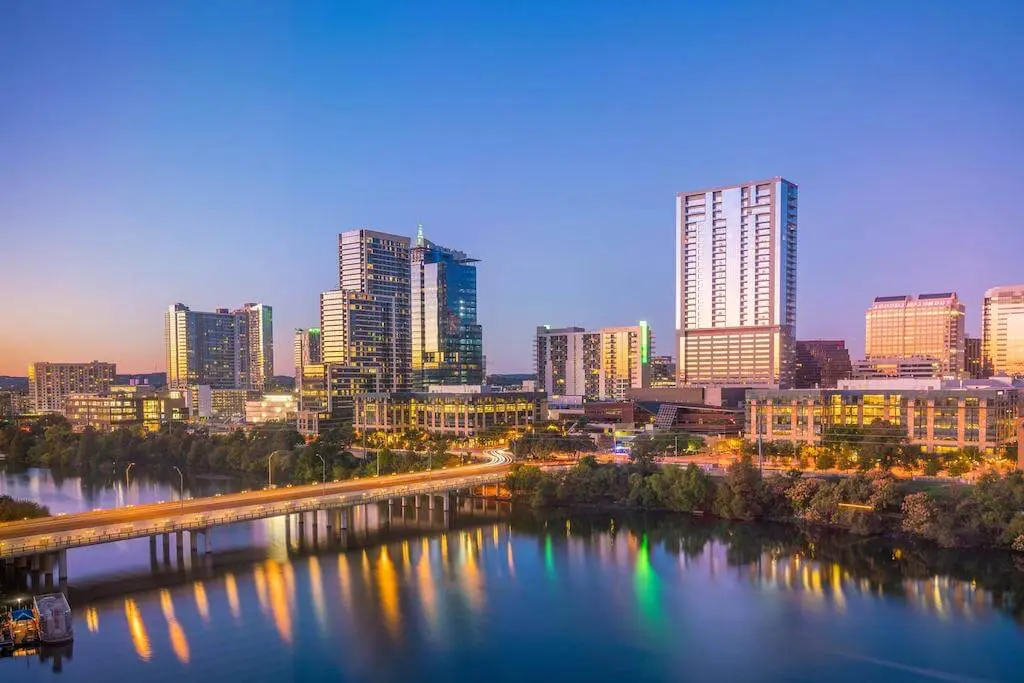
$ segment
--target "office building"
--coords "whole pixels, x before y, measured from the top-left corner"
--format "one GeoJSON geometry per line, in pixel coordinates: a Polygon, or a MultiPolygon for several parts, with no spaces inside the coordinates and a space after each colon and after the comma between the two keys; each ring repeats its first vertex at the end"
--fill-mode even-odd
{"type": "MultiPolygon", "coordinates": [[[[349,319],[347,331],[349,344],[362,343],[368,347],[359,352],[348,352],[349,356],[373,357],[375,362],[381,367],[384,390],[399,391],[408,390],[411,385],[411,312],[410,307],[411,289],[410,238],[364,229],[358,229],[339,234],[339,291],[363,296],[349,299],[349,312],[373,313],[362,322],[349,319]],[[373,330],[363,329],[363,325],[373,320],[373,330]],[[363,337],[364,334],[372,334],[372,338],[363,337]]],[[[321,327],[324,343],[324,363],[349,362],[328,357],[328,329],[322,320],[321,327]]],[[[337,331],[332,331],[331,338],[337,338],[337,331]]]]}
{"type": "Polygon", "coordinates": [[[110,393],[94,394],[73,394],[67,397],[64,415],[75,429],[91,428],[100,431],[109,431],[120,428],[142,427],[151,432],[157,432],[163,425],[188,420],[188,411],[183,393],[178,391],[157,392],[153,390],[139,392],[119,390],[112,386],[110,393]]]}
{"type": "Polygon", "coordinates": [[[766,180],[678,194],[676,209],[676,318],[678,374],[680,384],[788,387],[792,380],[796,316],[798,191],[796,185],[779,177],[766,180]]]}
{"type": "Polygon", "coordinates": [[[672,388],[676,387],[676,364],[672,356],[652,356],[650,364],[650,388],[672,388]]]}
{"type": "Polygon", "coordinates": [[[535,347],[538,383],[551,397],[581,396],[587,400],[616,400],[624,398],[628,390],[650,386],[651,332],[646,322],[641,321],[637,326],[611,327],[589,332],[580,327],[554,328],[543,326],[537,328],[535,347]]]}
{"type": "Polygon", "coordinates": [[[439,246],[424,238],[421,225],[411,253],[412,376],[414,389],[420,391],[432,384],[461,385],[480,385],[484,379],[482,337],[482,328],[477,321],[477,286],[476,261],[462,252],[439,246]]]}
{"type": "Polygon", "coordinates": [[[169,388],[183,390],[193,386],[206,385],[216,389],[239,389],[260,392],[273,376],[273,340],[272,307],[262,304],[248,303],[233,312],[223,307],[212,312],[191,311],[186,305],[180,303],[169,306],[165,318],[165,340],[167,359],[167,380],[169,388]]]}
{"type": "Polygon", "coordinates": [[[839,380],[849,378],[852,372],[852,365],[849,353],[843,340],[797,340],[795,345],[793,388],[834,388],[839,380]]]}
{"type": "Polygon", "coordinates": [[[982,330],[982,353],[986,371],[991,374],[1024,377],[1024,285],[994,287],[987,290],[984,296],[982,330]]]}
{"type": "Polygon", "coordinates": [[[938,361],[939,372],[942,376],[961,377],[964,371],[964,305],[952,291],[938,294],[904,295],[876,297],[866,314],[865,359],[914,359],[929,358],[938,361]]]}
{"type": "Polygon", "coordinates": [[[768,391],[757,390],[747,391],[746,414],[746,432],[749,439],[758,433],[758,421],[761,437],[767,441],[786,441],[796,443],[818,443],[829,428],[840,426],[867,427],[879,419],[898,426],[910,444],[921,446],[925,451],[938,452],[974,447],[989,455],[1015,438],[1022,398],[1020,390],[1012,385],[933,378],[929,380],[891,380],[860,383],[855,380],[846,382],[837,389],[768,391]]]}
{"type": "Polygon", "coordinates": [[[66,398],[72,394],[87,393],[106,393],[115,380],[116,374],[116,364],[93,361],[85,363],[60,363],[40,362],[32,363],[28,369],[29,394],[34,413],[64,413],[66,398]]]}
{"type": "Polygon", "coordinates": [[[542,392],[503,391],[495,387],[463,385],[458,387],[448,386],[432,386],[425,392],[370,393],[356,396],[354,402],[354,428],[359,431],[401,431],[419,428],[428,432],[449,434],[458,437],[472,437],[478,432],[495,427],[523,427],[547,419],[546,395],[542,392]]]}
{"type": "Polygon", "coordinates": [[[966,378],[979,379],[987,377],[986,366],[982,349],[982,339],[979,337],[965,337],[964,342],[964,361],[965,365],[964,374],[966,378]]]}

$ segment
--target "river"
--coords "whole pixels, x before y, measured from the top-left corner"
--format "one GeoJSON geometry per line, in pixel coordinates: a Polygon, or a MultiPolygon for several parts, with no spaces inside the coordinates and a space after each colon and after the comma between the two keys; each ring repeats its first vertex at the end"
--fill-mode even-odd
{"type": "MultiPolygon", "coordinates": [[[[316,540],[280,518],[216,529],[213,555],[151,565],[146,540],[71,550],[69,595],[75,612],[76,636],[73,646],[0,660],[0,680],[7,681],[351,681],[956,681],[1021,681],[1024,675],[1024,562],[1002,554],[956,554],[839,534],[806,535],[790,527],[733,525],[679,516],[539,515],[467,500],[447,528],[424,510],[397,510],[389,523],[386,505],[359,511],[346,549],[337,547],[321,524],[316,540]]],[[[58,513],[176,498],[178,486],[137,476],[126,488],[122,482],[87,485],[75,477],[56,482],[46,470],[0,474],[0,493],[39,501],[58,513]]],[[[187,484],[186,496],[238,489],[232,479],[187,484]]]]}

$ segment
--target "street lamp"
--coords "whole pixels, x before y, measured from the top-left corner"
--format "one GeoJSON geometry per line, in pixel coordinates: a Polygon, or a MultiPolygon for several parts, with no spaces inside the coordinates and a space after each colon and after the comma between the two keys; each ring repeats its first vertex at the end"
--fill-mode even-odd
{"type": "Polygon", "coordinates": [[[322,463],[322,483],[326,483],[326,464],[325,460],[321,454],[317,453],[313,453],[320,459],[322,463]]]}
{"type": "Polygon", "coordinates": [[[272,466],[273,458],[277,451],[274,451],[269,454],[268,461],[268,487],[272,487],[272,466]]]}
{"type": "Polygon", "coordinates": [[[126,482],[126,488],[130,485],[129,482],[129,474],[131,470],[135,465],[135,463],[134,462],[130,462],[127,467],[126,470],[125,474],[126,482]]]}
{"type": "Polygon", "coordinates": [[[184,502],[183,493],[184,493],[183,486],[183,474],[179,467],[175,466],[171,467],[178,472],[180,480],[179,497],[180,509],[183,509],[183,500],[184,502]]]}

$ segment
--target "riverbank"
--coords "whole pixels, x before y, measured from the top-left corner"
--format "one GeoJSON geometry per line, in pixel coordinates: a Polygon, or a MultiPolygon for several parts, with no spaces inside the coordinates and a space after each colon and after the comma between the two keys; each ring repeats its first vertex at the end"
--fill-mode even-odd
{"type": "Polygon", "coordinates": [[[35,502],[26,500],[18,500],[6,495],[0,495],[0,523],[31,518],[45,517],[51,515],[48,508],[35,502]]]}
{"type": "Polygon", "coordinates": [[[881,472],[835,480],[802,477],[799,473],[766,479],[748,459],[731,465],[724,478],[716,480],[698,466],[656,468],[633,465],[605,465],[588,456],[566,472],[545,472],[531,465],[516,465],[506,482],[514,498],[539,509],[590,506],[629,510],[658,510],[710,515],[727,520],[766,521],[835,528],[866,536],[914,537],[949,548],[994,548],[1024,553],[1024,474],[985,475],[973,486],[936,485],[922,490],[920,484],[911,484],[881,472]]]}

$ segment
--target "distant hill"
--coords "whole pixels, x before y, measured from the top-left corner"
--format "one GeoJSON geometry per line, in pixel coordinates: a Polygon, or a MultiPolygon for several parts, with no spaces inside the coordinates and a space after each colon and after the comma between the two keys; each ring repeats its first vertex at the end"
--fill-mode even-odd
{"type": "Polygon", "coordinates": [[[496,374],[488,375],[486,379],[486,384],[497,386],[513,386],[521,384],[524,381],[535,380],[537,375],[529,373],[513,373],[511,374],[496,374]]]}
{"type": "Polygon", "coordinates": [[[27,377],[5,376],[0,376],[0,390],[28,391],[28,382],[27,377]]]}
{"type": "Polygon", "coordinates": [[[158,372],[156,373],[146,373],[120,374],[116,375],[115,384],[129,384],[134,380],[138,383],[148,384],[154,387],[159,388],[167,385],[166,372],[158,372]]]}

